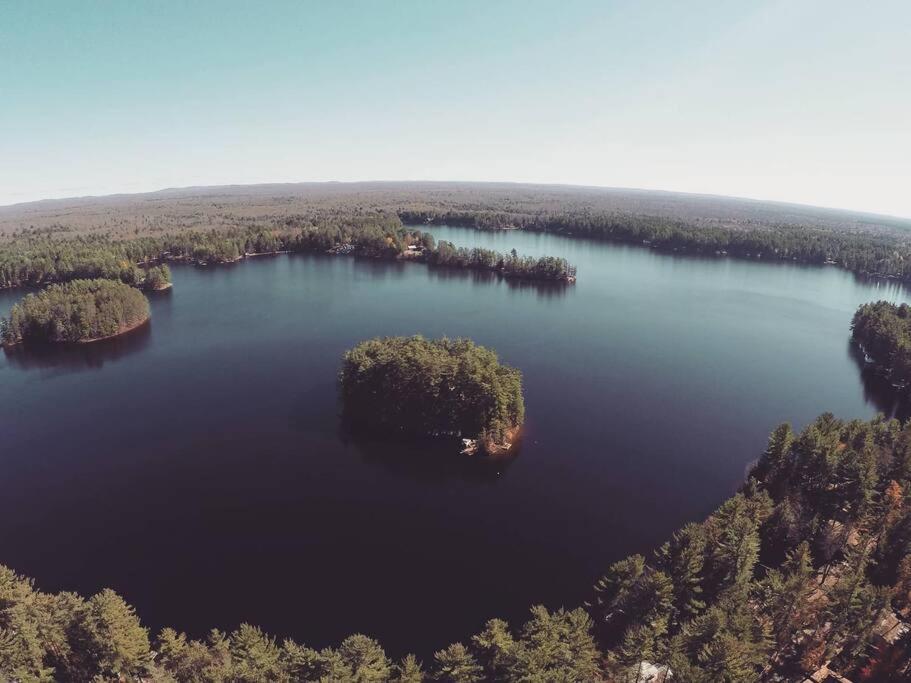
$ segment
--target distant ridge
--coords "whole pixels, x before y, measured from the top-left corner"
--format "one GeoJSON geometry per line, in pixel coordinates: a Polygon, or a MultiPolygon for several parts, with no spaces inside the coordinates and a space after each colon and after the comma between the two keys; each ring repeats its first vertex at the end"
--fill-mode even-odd
{"type": "Polygon", "coordinates": [[[0,206],[0,235],[22,229],[68,224],[79,230],[94,230],[111,221],[131,223],[143,217],[171,218],[180,223],[180,218],[218,212],[243,217],[297,215],[318,211],[356,208],[394,211],[403,207],[427,203],[452,210],[516,211],[530,213],[554,211],[569,207],[593,211],[656,216],[704,224],[755,227],[790,224],[822,229],[900,233],[911,231],[911,219],[872,213],[765,200],[645,189],[501,182],[401,181],[329,182],[316,182],[174,187],[148,192],[50,199],[0,206]]]}

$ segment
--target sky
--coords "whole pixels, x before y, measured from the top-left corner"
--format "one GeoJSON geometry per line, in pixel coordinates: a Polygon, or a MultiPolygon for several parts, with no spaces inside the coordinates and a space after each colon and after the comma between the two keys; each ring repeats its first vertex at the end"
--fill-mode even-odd
{"type": "Polygon", "coordinates": [[[911,217],[911,3],[906,0],[635,1],[583,0],[465,0],[280,2],[183,1],[123,2],[0,0],[0,205],[46,198],[135,192],[194,185],[337,180],[455,180],[536,182],[658,189],[770,199],[911,217]]]}

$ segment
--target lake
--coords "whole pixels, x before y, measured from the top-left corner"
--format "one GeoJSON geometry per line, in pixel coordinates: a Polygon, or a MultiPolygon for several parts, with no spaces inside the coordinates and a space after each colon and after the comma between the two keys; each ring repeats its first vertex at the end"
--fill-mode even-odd
{"type": "MultiPolygon", "coordinates": [[[[174,291],[152,295],[152,324],[119,340],[52,351],[0,353],[0,561],[37,580],[42,589],[92,593],[108,585],[122,594],[154,631],[167,624],[201,637],[210,628],[232,629],[244,620],[316,647],[335,644],[354,631],[376,636],[393,656],[414,650],[427,660],[433,651],[479,631],[488,617],[501,616],[519,625],[531,604],[578,606],[607,565],[633,552],[647,554],[684,523],[702,519],[736,489],[775,425],[786,420],[800,428],[822,411],[863,419],[891,406],[888,394],[863,377],[848,340],[852,312],[869,299],[910,300],[897,284],[864,282],[839,269],[667,255],[648,250],[531,233],[487,233],[434,226],[432,233],[460,245],[564,256],[578,265],[578,284],[562,287],[521,284],[464,271],[327,256],[258,257],[225,267],[173,266],[174,291]],[[339,431],[336,377],[342,352],[366,337],[415,334],[471,337],[523,372],[527,421],[519,454],[496,463],[453,455],[442,445],[355,441],[339,431]]],[[[3,314],[23,292],[0,292],[3,314]]]]}

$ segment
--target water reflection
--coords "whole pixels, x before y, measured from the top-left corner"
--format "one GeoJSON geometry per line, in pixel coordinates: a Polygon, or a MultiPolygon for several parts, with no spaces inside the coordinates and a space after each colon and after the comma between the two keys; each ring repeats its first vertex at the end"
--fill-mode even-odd
{"type": "Polygon", "coordinates": [[[567,282],[557,281],[527,280],[509,278],[504,278],[508,288],[512,290],[522,291],[533,290],[539,299],[553,299],[565,297],[575,286],[567,282]]]}
{"type": "MultiPolygon", "coordinates": [[[[409,265],[402,261],[381,259],[355,255],[352,261],[358,265],[359,275],[367,275],[370,279],[383,280],[400,280],[406,275],[405,268],[409,265]]],[[[349,257],[341,256],[332,256],[328,258],[339,259],[346,259],[349,257]]]]}
{"type": "Polygon", "coordinates": [[[889,301],[894,303],[906,300],[911,294],[911,287],[907,284],[898,280],[852,273],[855,282],[863,286],[873,288],[877,299],[889,301]]]}
{"type": "Polygon", "coordinates": [[[864,399],[887,417],[894,418],[904,421],[911,417],[911,400],[904,394],[896,390],[888,380],[876,372],[873,366],[865,361],[864,354],[856,345],[848,341],[848,353],[857,366],[859,371],[863,387],[864,399]]]}
{"type": "Polygon", "coordinates": [[[516,441],[508,455],[492,457],[479,455],[470,456],[459,453],[458,440],[421,439],[417,440],[377,439],[342,427],[339,432],[342,443],[353,448],[363,462],[369,465],[380,467],[393,474],[424,483],[444,482],[452,479],[473,482],[494,483],[503,477],[518,457],[521,443],[516,441]]]}
{"type": "Polygon", "coordinates": [[[11,366],[26,370],[37,369],[52,370],[56,373],[78,372],[85,370],[100,370],[107,362],[114,362],[126,356],[142,350],[148,345],[151,337],[151,322],[147,323],[127,333],[114,338],[85,344],[33,344],[4,348],[4,353],[11,366]]]}
{"type": "Polygon", "coordinates": [[[574,286],[568,283],[555,281],[512,278],[507,278],[496,272],[466,268],[435,265],[428,265],[428,272],[431,279],[443,282],[452,281],[469,281],[474,284],[489,285],[504,282],[509,289],[519,291],[533,291],[539,298],[550,299],[564,296],[574,286]]]}
{"type": "Polygon", "coordinates": [[[490,271],[450,266],[427,264],[427,269],[431,279],[444,282],[449,281],[470,281],[474,283],[490,284],[498,282],[501,278],[498,274],[490,271]]]}

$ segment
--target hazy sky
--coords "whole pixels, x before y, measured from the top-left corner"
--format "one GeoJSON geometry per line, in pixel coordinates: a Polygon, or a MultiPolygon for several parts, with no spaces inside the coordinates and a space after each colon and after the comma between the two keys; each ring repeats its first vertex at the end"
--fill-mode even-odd
{"type": "Polygon", "coordinates": [[[413,179],[530,181],[679,190],[782,200],[911,216],[911,0],[652,1],[494,1],[246,2],[158,1],[117,2],[0,0],[0,205],[47,197],[142,191],[185,185],[317,180],[413,179]]]}

